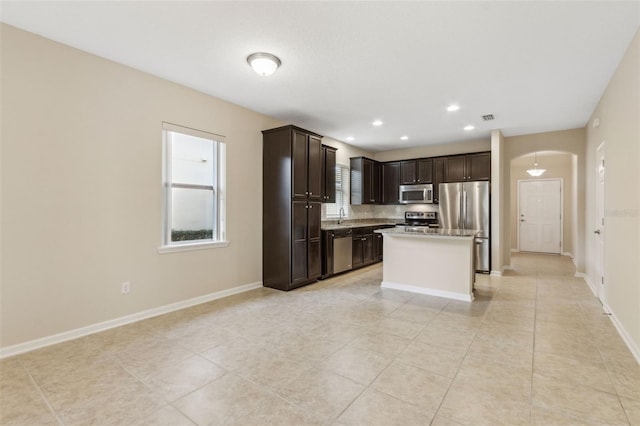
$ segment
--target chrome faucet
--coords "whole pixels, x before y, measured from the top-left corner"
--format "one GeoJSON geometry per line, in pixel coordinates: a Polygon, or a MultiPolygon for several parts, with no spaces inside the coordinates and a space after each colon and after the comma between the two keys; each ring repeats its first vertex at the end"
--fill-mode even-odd
{"type": "Polygon", "coordinates": [[[338,224],[341,224],[345,215],[344,209],[342,206],[339,211],[339,217],[338,224]]]}

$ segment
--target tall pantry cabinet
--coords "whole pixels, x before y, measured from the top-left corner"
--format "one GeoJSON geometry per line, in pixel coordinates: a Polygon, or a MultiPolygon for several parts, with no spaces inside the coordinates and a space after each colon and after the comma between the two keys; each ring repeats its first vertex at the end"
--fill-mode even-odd
{"type": "Polygon", "coordinates": [[[321,276],[321,220],[322,186],[322,153],[321,136],[312,132],[291,125],[263,131],[263,285],[281,290],[290,290],[316,281],[321,276]]]}

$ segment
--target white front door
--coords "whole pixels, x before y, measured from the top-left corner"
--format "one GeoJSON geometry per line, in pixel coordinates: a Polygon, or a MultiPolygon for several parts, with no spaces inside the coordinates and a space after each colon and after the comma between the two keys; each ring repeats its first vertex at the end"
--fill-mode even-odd
{"type": "Polygon", "coordinates": [[[519,220],[519,251],[560,254],[561,250],[562,185],[560,179],[544,179],[540,180],[518,180],[519,220]]]}
{"type": "Polygon", "coordinates": [[[604,187],[605,177],[604,154],[605,142],[603,141],[598,147],[596,153],[596,186],[595,190],[596,194],[596,222],[594,225],[596,256],[596,272],[598,297],[603,304],[605,304],[604,279],[604,223],[604,187]]]}

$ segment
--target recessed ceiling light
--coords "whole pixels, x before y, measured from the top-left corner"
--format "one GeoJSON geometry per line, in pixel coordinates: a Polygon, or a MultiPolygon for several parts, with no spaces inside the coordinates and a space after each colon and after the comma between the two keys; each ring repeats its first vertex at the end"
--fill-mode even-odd
{"type": "Polygon", "coordinates": [[[452,112],[459,110],[461,108],[457,105],[453,104],[447,107],[447,111],[452,112]]]}
{"type": "Polygon", "coordinates": [[[408,140],[408,136],[404,135],[399,139],[404,140],[408,140]]]}
{"type": "Polygon", "coordinates": [[[472,125],[468,125],[464,127],[465,132],[466,131],[470,131],[476,128],[472,125]]]}
{"type": "Polygon", "coordinates": [[[376,120],[372,122],[372,125],[376,126],[380,126],[384,123],[380,120],[376,120]]]}
{"type": "Polygon", "coordinates": [[[346,140],[349,141],[353,141],[354,139],[354,137],[353,136],[350,136],[346,137],[346,140]]]}
{"type": "Polygon", "coordinates": [[[247,61],[257,74],[264,76],[272,75],[281,64],[281,62],[279,58],[271,54],[262,52],[257,52],[252,54],[247,57],[247,61]]]}

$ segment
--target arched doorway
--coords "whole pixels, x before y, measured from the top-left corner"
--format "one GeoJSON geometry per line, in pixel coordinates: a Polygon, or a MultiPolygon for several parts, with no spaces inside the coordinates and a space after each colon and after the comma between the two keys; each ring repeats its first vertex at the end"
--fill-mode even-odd
{"type": "Polygon", "coordinates": [[[576,243],[578,230],[575,218],[577,211],[577,155],[560,151],[533,151],[511,159],[510,164],[510,218],[511,251],[528,251],[561,254],[574,258],[576,251],[576,243]],[[526,171],[534,168],[535,155],[537,156],[538,168],[546,170],[541,176],[532,176],[526,171]]]}

